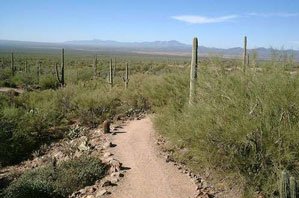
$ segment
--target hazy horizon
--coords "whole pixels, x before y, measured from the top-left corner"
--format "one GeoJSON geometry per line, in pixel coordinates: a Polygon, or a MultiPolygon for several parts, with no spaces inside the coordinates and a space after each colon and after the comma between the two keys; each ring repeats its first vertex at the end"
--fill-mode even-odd
{"type": "Polygon", "coordinates": [[[162,3],[157,0],[150,1],[122,0],[112,0],[108,2],[102,2],[93,0],[81,1],[76,0],[70,1],[47,0],[43,1],[30,0],[26,1],[16,0],[2,2],[2,11],[0,15],[0,40],[7,40],[56,43],[75,40],[111,40],[121,42],[146,42],[175,40],[187,44],[191,44],[192,38],[197,36],[201,46],[220,48],[242,47],[243,36],[248,36],[248,48],[255,48],[260,47],[271,48],[299,49],[299,28],[297,24],[299,20],[299,2],[288,0],[277,0],[274,4],[271,0],[243,2],[235,0],[229,0],[225,2],[196,0],[185,1],[181,0],[166,0],[162,3]]]}

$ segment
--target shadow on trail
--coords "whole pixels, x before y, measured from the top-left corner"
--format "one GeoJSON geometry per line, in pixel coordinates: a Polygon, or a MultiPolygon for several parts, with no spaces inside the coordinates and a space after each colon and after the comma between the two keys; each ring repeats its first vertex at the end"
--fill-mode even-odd
{"type": "Polygon", "coordinates": [[[116,131],[118,132],[113,132],[113,135],[122,134],[126,133],[128,132],[120,131],[116,131]]]}
{"type": "Polygon", "coordinates": [[[132,168],[123,166],[119,169],[122,170],[130,170],[132,168]]]}

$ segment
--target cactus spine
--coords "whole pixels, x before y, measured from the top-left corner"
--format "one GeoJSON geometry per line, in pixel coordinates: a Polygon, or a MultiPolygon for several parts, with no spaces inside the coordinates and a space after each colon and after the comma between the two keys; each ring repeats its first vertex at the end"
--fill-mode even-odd
{"type": "Polygon", "coordinates": [[[243,67],[244,73],[246,71],[247,57],[247,36],[245,36],[244,39],[244,44],[243,59],[243,67]]]}
{"type": "Polygon", "coordinates": [[[111,89],[113,86],[113,69],[112,58],[110,61],[109,77],[109,82],[111,89]]]}
{"type": "Polygon", "coordinates": [[[55,67],[56,71],[57,79],[60,85],[61,86],[65,86],[64,71],[64,65],[65,67],[64,60],[64,49],[62,49],[61,60],[61,75],[59,75],[58,64],[56,63],[55,67]]]}
{"type": "Polygon", "coordinates": [[[296,189],[297,191],[296,186],[296,181],[294,177],[292,175],[290,178],[290,198],[296,198],[296,189]]]}
{"type": "Polygon", "coordinates": [[[189,100],[189,104],[193,104],[194,102],[195,93],[195,89],[197,77],[198,58],[198,40],[196,37],[193,39],[192,54],[191,68],[190,75],[190,91],[189,100]]]}
{"type": "Polygon", "coordinates": [[[128,75],[129,76],[128,72],[129,74],[128,67],[128,63],[126,63],[125,77],[124,78],[125,86],[126,90],[128,87],[129,79],[128,75]]]}
{"type": "Polygon", "coordinates": [[[280,193],[280,198],[288,198],[288,189],[287,191],[288,183],[288,178],[287,173],[286,171],[282,171],[281,175],[280,184],[279,195],[280,193]]]}

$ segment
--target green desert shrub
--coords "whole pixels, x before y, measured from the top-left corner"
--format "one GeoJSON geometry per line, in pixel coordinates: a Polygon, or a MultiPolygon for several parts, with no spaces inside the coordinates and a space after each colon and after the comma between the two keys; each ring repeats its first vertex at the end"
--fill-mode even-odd
{"type": "Polygon", "coordinates": [[[45,134],[48,126],[47,124],[41,116],[33,114],[32,112],[26,112],[24,109],[11,106],[7,106],[2,108],[0,114],[0,135],[1,139],[0,150],[0,161],[2,165],[5,165],[21,161],[24,157],[29,155],[43,140],[43,134],[45,134]]]}
{"type": "Polygon", "coordinates": [[[277,181],[279,170],[286,169],[296,175],[299,170],[298,166],[299,156],[297,149],[299,145],[299,76],[291,76],[279,68],[268,70],[264,72],[248,72],[244,75],[241,71],[230,72],[220,71],[214,72],[206,68],[202,68],[202,73],[199,78],[197,94],[197,103],[192,106],[180,106],[173,104],[165,106],[155,121],[158,129],[180,147],[188,147],[189,153],[185,155],[187,163],[197,170],[203,167],[216,170],[221,173],[228,175],[232,174],[246,183],[247,190],[262,191],[271,196],[277,189],[277,181]]]}
{"type": "Polygon", "coordinates": [[[80,81],[88,81],[92,79],[94,74],[93,68],[91,67],[87,67],[83,68],[77,68],[73,70],[66,71],[65,78],[67,79],[67,83],[76,83],[80,81]]]}
{"type": "Polygon", "coordinates": [[[104,177],[106,173],[106,166],[99,159],[90,157],[82,157],[82,158],[71,160],[63,163],[54,168],[52,165],[38,168],[25,172],[21,177],[14,181],[12,183],[8,188],[4,190],[3,197],[6,198],[25,198],[38,197],[59,198],[66,197],[73,192],[82,188],[89,185],[93,185],[96,181],[104,177]]]}
{"type": "Polygon", "coordinates": [[[29,156],[33,150],[38,148],[42,144],[51,139],[51,136],[55,136],[55,134],[49,134],[49,128],[56,126],[62,125],[65,116],[63,111],[64,109],[60,106],[63,106],[60,102],[62,96],[56,96],[57,92],[48,90],[50,91],[36,92],[31,92],[25,93],[17,97],[0,94],[0,138],[0,163],[3,165],[7,165],[19,162],[29,156]]]}
{"type": "Polygon", "coordinates": [[[16,85],[18,85],[18,87],[24,87],[36,84],[38,80],[37,79],[32,73],[28,73],[22,72],[20,73],[16,73],[14,77],[13,75],[11,78],[11,82],[16,85]]]}
{"type": "Polygon", "coordinates": [[[13,81],[12,83],[12,72],[10,68],[4,68],[6,69],[1,69],[0,74],[0,86],[9,87],[16,87],[16,85],[13,81]]]}
{"type": "Polygon", "coordinates": [[[1,140],[0,149],[0,161],[2,165],[7,165],[5,164],[18,161],[26,152],[27,155],[29,151],[31,151],[34,146],[34,142],[29,131],[27,127],[26,127],[28,123],[26,123],[26,126],[23,126],[23,117],[26,113],[22,109],[11,106],[5,106],[1,108],[0,117],[0,136],[1,140]],[[23,146],[26,145],[26,147],[23,146]]]}
{"type": "Polygon", "coordinates": [[[39,83],[42,90],[49,89],[54,89],[58,87],[58,83],[56,78],[54,76],[50,75],[44,75],[42,76],[41,77],[39,83]]]}

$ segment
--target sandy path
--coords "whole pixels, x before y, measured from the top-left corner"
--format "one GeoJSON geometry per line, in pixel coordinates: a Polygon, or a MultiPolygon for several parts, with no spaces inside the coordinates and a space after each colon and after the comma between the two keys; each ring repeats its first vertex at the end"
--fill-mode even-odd
{"type": "Polygon", "coordinates": [[[118,130],[125,133],[117,133],[117,135],[112,138],[112,142],[118,146],[111,149],[111,152],[115,154],[115,157],[121,161],[124,167],[130,168],[125,175],[114,192],[110,196],[114,198],[186,198],[194,196],[196,186],[186,175],[181,173],[172,165],[165,162],[165,159],[159,156],[154,143],[154,131],[152,123],[149,117],[147,117],[141,120],[135,120],[128,123],[123,129],[118,130]]]}
{"type": "Polygon", "coordinates": [[[0,87],[0,92],[5,92],[14,91],[21,94],[22,92],[23,94],[24,90],[15,88],[4,87],[0,87]]]}

